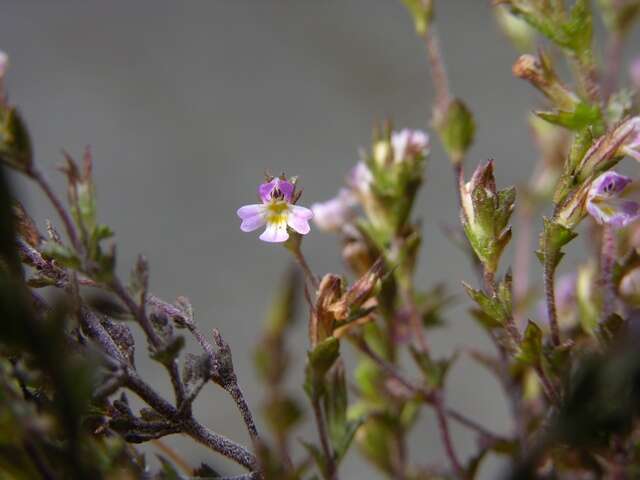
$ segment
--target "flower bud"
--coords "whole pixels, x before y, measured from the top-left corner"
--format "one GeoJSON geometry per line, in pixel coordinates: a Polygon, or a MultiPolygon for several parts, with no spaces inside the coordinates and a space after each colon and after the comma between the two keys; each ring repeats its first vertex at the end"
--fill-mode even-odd
{"type": "Polygon", "coordinates": [[[512,69],[514,76],[528,81],[552,101],[555,107],[564,111],[573,111],[580,102],[580,98],[563,85],[558,78],[550,63],[550,59],[541,51],[538,58],[530,54],[526,54],[519,57],[512,69]]]}
{"type": "Polygon", "coordinates": [[[563,203],[558,209],[554,218],[556,223],[569,230],[573,230],[587,214],[586,205],[590,184],[586,183],[581,187],[565,199],[563,203]]]}
{"type": "Polygon", "coordinates": [[[598,138],[588,150],[578,165],[575,176],[578,182],[581,183],[588,178],[607,170],[615,165],[624,154],[629,155],[640,160],[640,153],[637,152],[640,147],[640,117],[632,117],[621,123],[615,128],[598,138]]]}
{"type": "Polygon", "coordinates": [[[476,254],[487,270],[495,273],[501,253],[511,238],[511,228],[507,225],[514,208],[515,198],[515,191],[513,187],[502,190],[497,190],[493,171],[493,162],[491,161],[478,167],[469,182],[464,185],[461,192],[462,208],[461,218],[465,232],[476,254]]]}
{"type": "Polygon", "coordinates": [[[498,23],[503,32],[519,51],[529,51],[533,50],[535,39],[535,30],[529,26],[526,22],[511,12],[507,7],[499,6],[494,9],[498,23]]]}
{"type": "Polygon", "coordinates": [[[403,2],[411,14],[414,20],[416,32],[420,35],[425,35],[430,25],[433,14],[433,0],[403,0],[403,2]]]}

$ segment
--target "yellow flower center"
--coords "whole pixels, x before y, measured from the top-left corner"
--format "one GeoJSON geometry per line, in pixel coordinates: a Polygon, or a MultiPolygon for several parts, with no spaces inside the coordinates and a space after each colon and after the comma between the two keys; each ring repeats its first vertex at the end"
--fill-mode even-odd
{"type": "Polygon", "coordinates": [[[288,216],[289,204],[285,201],[273,201],[268,204],[267,209],[267,223],[274,223],[278,224],[282,223],[286,223],[288,216]]]}

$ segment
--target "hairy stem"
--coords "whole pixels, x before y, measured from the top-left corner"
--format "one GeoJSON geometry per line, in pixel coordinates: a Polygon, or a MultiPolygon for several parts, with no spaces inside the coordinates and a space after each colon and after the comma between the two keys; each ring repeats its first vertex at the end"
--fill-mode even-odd
{"type": "Polygon", "coordinates": [[[136,373],[129,369],[127,373],[126,386],[135,393],[150,406],[170,421],[175,421],[182,431],[200,443],[243,466],[250,470],[254,470],[258,467],[255,456],[245,448],[223,436],[209,430],[192,418],[180,419],[177,410],[139,377],[136,373]]]}
{"type": "Polygon", "coordinates": [[[616,249],[615,234],[614,228],[608,225],[604,225],[602,233],[601,262],[601,285],[603,293],[603,300],[600,325],[603,325],[608,319],[614,311],[616,298],[615,289],[613,281],[613,274],[615,263],[615,253],[616,249]]]}
{"type": "Polygon", "coordinates": [[[551,333],[551,339],[554,346],[559,346],[561,343],[560,331],[557,316],[555,294],[555,268],[549,261],[545,261],[544,266],[544,286],[546,303],[546,307],[551,333]]]}

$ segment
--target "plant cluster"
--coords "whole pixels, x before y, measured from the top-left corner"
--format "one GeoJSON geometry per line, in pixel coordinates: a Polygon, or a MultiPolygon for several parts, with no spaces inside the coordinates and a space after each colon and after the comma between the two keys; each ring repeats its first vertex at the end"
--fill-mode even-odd
{"type": "MultiPolygon", "coordinates": [[[[0,159],[5,166],[25,176],[44,192],[58,215],[59,228],[49,221],[43,232],[11,194],[5,176],[0,177],[0,478],[130,478],[339,479],[342,459],[356,450],[386,478],[413,480],[475,479],[488,455],[502,456],[508,466],[505,479],[631,479],[640,477],[640,222],[637,180],[612,170],[625,159],[640,161],[640,59],[630,66],[629,82],[620,87],[624,42],[640,12],[640,0],[574,0],[497,0],[493,6],[499,26],[522,54],[513,65],[513,75],[528,82],[544,96],[530,117],[531,132],[540,153],[531,181],[518,187],[499,188],[494,174],[501,160],[484,162],[465,176],[466,157],[475,137],[475,120],[467,104],[451,92],[434,22],[434,0],[403,0],[425,45],[436,95],[430,125],[447,154],[460,207],[460,227],[446,233],[469,256],[477,278],[462,282],[472,304],[470,314],[494,345],[493,352],[481,351],[472,345],[439,358],[430,347],[430,332],[445,325],[451,296],[443,283],[427,289],[415,280],[423,230],[413,211],[431,152],[431,137],[421,130],[395,129],[390,121],[375,128],[370,148],[363,150],[335,198],[306,207],[302,205],[298,178],[268,175],[258,187],[258,202],[237,210],[244,233],[264,228],[259,240],[285,246],[301,269],[289,273],[280,287],[254,355],[263,387],[261,434],[234,372],[231,349],[217,330],[204,334],[194,320],[194,309],[184,296],[170,303],[149,292],[149,265],[139,256],[126,283],[115,273],[116,253],[110,228],[98,222],[91,152],[87,150],[80,163],[66,153],[62,169],[67,181],[67,205],[56,195],[35,161],[26,124],[0,85],[0,159]],[[509,405],[513,431],[497,434],[447,403],[447,377],[459,355],[468,355],[496,378],[509,405]],[[242,446],[201,424],[191,407],[206,383],[213,382],[231,396],[251,438],[251,446],[242,446]],[[351,279],[331,272],[318,276],[302,254],[303,239],[311,232],[311,224],[336,236],[351,279]],[[160,439],[170,434],[184,434],[247,470],[228,478],[207,462],[194,469],[160,439]],[[295,367],[287,342],[301,298],[308,317],[308,348],[302,388],[306,401],[290,389],[287,374],[295,367]],[[437,465],[422,464],[407,439],[424,409],[432,409],[445,456],[437,465]],[[173,388],[173,398],[165,399],[138,373],[133,328],[140,328],[146,339],[146,353],[166,370],[173,388]],[[459,454],[449,431],[454,421],[477,436],[477,450],[467,459],[459,454]],[[162,452],[160,471],[152,472],[133,444],[153,441],[162,452]],[[580,234],[587,245],[569,274],[556,275],[565,254],[580,234]],[[592,24],[599,14],[606,28],[606,61],[598,63],[592,24]],[[301,440],[296,432],[306,415],[313,420],[318,438],[301,440]],[[506,265],[502,255],[512,242],[512,219],[516,217],[515,265],[506,265]],[[531,286],[528,258],[536,256],[545,274],[531,286]],[[536,252],[530,242],[538,214],[543,224],[536,252]],[[185,335],[194,336],[201,352],[185,352],[185,335]],[[557,65],[565,60],[573,79],[562,79],[557,65]],[[355,366],[342,358],[345,348],[357,352],[355,366]],[[146,405],[136,411],[128,400],[133,393],[146,405]],[[60,292],[57,296],[41,294],[44,287],[60,292]]],[[[0,54],[0,82],[6,73],[7,57],[0,54]]]]}

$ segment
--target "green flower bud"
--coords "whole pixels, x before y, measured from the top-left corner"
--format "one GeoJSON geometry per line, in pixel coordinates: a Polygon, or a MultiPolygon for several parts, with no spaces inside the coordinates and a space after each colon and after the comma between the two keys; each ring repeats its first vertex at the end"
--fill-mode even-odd
{"type": "Polygon", "coordinates": [[[493,162],[491,161],[478,167],[469,182],[464,185],[461,192],[462,207],[461,218],[465,232],[475,253],[488,271],[495,272],[502,252],[511,238],[511,229],[508,223],[514,208],[516,191],[513,187],[497,191],[493,170],[493,162]]]}

